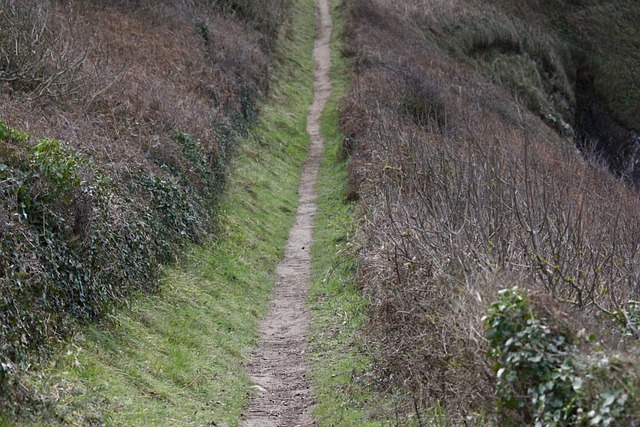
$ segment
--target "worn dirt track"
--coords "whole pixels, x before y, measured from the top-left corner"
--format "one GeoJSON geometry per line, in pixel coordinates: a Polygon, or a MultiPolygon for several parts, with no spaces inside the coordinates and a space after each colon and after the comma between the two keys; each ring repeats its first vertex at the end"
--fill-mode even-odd
{"type": "Polygon", "coordinates": [[[254,392],[242,423],[243,427],[273,427],[315,426],[311,414],[314,401],[308,376],[309,368],[305,355],[310,317],[306,304],[308,284],[311,268],[310,248],[312,243],[312,231],[316,207],[315,183],[323,151],[323,143],[320,133],[319,119],[331,91],[329,75],[330,63],[330,43],[332,24],[328,0],[316,0],[319,17],[319,34],[314,47],[314,99],[307,121],[307,131],[312,139],[308,157],[303,165],[301,183],[299,189],[299,205],[295,223],[290,232],[284,257],[277,267],[277,286],[267,315],[260,325],[260,341],[248,369],[254,385],[254,392]]]}

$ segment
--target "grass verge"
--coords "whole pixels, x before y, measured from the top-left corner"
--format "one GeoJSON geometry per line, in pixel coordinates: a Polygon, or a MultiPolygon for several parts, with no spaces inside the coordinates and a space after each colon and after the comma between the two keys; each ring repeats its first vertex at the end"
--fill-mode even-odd
{"type": "Polygon", "coordinates": [[[382,426],[391,407],[390,403],[373,391],[372,362],[366,353],[361,331],[366,316],[367,304],[355,284],[355,258],[349,242],[357,226],[356,205],[347,201],[347,181],[346,162],[339,159],[339,152],[344,136],[340,133],[338,125],[338,104],[347,92],[349,83],[347,66],[340,54],[340,38],[343,22],[339,9],[333,7],[334,31],[332,45],[332,95],[321,118],[321,126],[325,144],[325,153],[318,179],[318,211],[314,230],[313,263],[313,273],[310,294],[310,301],[313,319],[309,346],[313,372],[312,377],[316,402],[314,414],[319,426],[382,426]]]}
{"type": "Polygon", "coordinates": [[[250,381],[243,368],[257,339],[256,324],[265,311],[275,280],[275,265],[281,256],[295,213],[300,166],[307,153],[306,115],[311,102],[313,63],[311,57],[316,25],[312,0],[296,2],[291,32],[289,32],[278,81],[268,102],[262,109],[262,121],[241,144],[220,212],[220,239],[206,246],[192,249],[179,265],[166,268],[159,295],[141,298],[126,309],[119,310],[106,324],[90,326],[75,336],[66,349],[48,369],[24,380],[37,385],[42,392],[40,399],[47,409],[25,421],[29,423],[87,425],[237,425],[250,392],[250,381]]]}

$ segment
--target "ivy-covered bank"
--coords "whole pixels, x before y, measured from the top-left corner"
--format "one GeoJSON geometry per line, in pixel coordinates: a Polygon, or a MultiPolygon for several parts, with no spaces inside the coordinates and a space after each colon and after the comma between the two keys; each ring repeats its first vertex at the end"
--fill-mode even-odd
{"type": "MultiPolygon", "coordinates": [[[[180,144],[198,177],[201,188],[196,188],[178,171],[165,177],[142,169],[134,170],[124,179],[113,180],[109,173],[59,141],[31,136],[0,123],[0,199],[0,240],[2,247],[0,258],[0,397],[18,405],[22,404],[14,375],[21,367],[45,356],[51,343],[67,335],[79,321],[98,319],[116,305],[124,302],[138,292],[153,292],[157,284],[158,264],[175,259],[178,251],[188,242],[199,242],[211,235],[216,202],[224,185],[224,169],[227,159],[218,158],[215,165],[205,163],[199,142],[176,130],[173,138],[180,144]]],[[[230,131],[228,142],[232,143],[233,135],[230,131]]]]}
{"type": "MultiPolygon", "coordinates": [[[[153,3],[147,8],[131,5],[87,5],[78,10],[78,26],[85,20],[96,20],[95,42],[107,46],[123,42],[108,31],[109,20],[102,19],[106,13],[130,26],[122,31],[144,31],[144,49],[159,49],[160,43],[171,45],[174,41],[156,38],[162,30],[151,24],[173,7],[174,25],[182,25],[177,43],[191,40],[190,50],[178,52],[184,57],[166,58],[166,67],[186,62],[194,74],[190,83],[178,75],[145,70],[155,65],[132,63],[124,47],[99,63],[97,57],[103,53],[92,45],[78,55],[77,73],[94,72],[84,83],[113,71],[119,73],[106,79],[89,101],[73,97],[82,92],[54,93],[36,96],[26,84],[16,85],[4,69],[21,58],[7,58],[8,66],[0,61],[0,115],[0,381],[0,413],[12,413],[31,405],[32,394],[20,377],[49,358],[51,349],[76,332],[83,323],[102,319],[140,294],[156,293],[161,265],[177,260],[188,245],[216,238],[217,211],[231,160],[237,150],[237,140],[246,136],[250,125],[258,120],[258,105],[267,93],[283,27],[289,25],[288,0],[279,0],[273,16],[237,13],[203,5],[161,5],[153,3]],[[158,92],[167,84],[173,88],[155,99],[156,93],[128,85],[143,70],[155,76],[145,80],[158,92]],[[169,114],[163,99],[182,96],[169,114]],[[63,117],[59,123],[41,113],[63,117]],[[261,34],[259,26],[268,21],[268,25],[261,34]],[[44,132],[62,137],[43,137],[44,132]]],[[[15,15],[34,27],[37,23],[49,45],[37,52],[44,61],[33,80],[55,72],[47,58],[57,58],[54,31],[60,31],[59,38],[68,35],[45,15],[15,15]]],[[[71,10],[50,4],[45,11],[52,17],[63,17],[71,10]]],[[[31,27],[17,23],[15,28],[0,28],[0,39],[31,27]]],[[[1,5],[10,13],[20,12],[12,2],[1,5]]]]}

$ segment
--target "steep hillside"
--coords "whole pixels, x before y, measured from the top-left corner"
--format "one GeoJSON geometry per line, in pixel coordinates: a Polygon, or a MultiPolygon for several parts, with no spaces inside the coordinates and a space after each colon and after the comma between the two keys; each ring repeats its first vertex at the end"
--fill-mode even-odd
{"type": "Polygon", "coordinates": [[[273,0],[268,3],[245,0],[229,1],[87,1],[1,0],[0,5],[0,319],[0,407],[23,405],[28,394],[15,379],[22,368],[46,357],[50,347],[73,331],[79,322],[98,319],[136,294],[154,292],[160,263],[175,259],[186,244],[215,237],[216,208],[236,139],[258,115],[257,101],[267,93],[283,24],[288,20],[289,1],[273,0]]]}
{"type": "Polygon", "coordinates": [[[423,35],[457,60],[474,68],[493,82],[519,98],[520,102],[564,136],[572,138],[584,150],[594,150],[605,157],[615,172],[625,175],[637,182],[640,177],[637,166],[640,144],[638,116],[640,112],[640,38],[637,27],[640,12],[636,3],[628,0],[611,2],[587,1],[570,2],[549,0],[544,2],[530,1],[503,1],[493,2],[475,1],[457,2],[452,5],[440,6],[432,2],[414,1],[397,3],[397,8],[423,35]]]}
{"type": "Polygon", "coordinates": [[[638,113],[638,3],[629,1],[534,1],[346,0],[344,54],[351,62],[354,83],[342,106],[341,117],[345,151],[351,155],[351,198],[360,200],[365,224],[359,244],[359,284],[369,300],[370,343],[375,346],[381,388],[406,392],[397,412],[419,424],[435,421],[449,425],[630,425],[638,422],[640,380],[637,354],[640,265],[640,197],[627,177],[635,178],[638,113]]]}

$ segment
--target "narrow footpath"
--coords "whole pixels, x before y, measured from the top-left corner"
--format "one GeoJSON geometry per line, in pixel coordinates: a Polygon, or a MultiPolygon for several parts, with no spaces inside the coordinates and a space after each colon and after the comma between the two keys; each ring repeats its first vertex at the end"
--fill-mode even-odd
{"type": "Polygon", "coordinates": [[[314,401],[308,376],[309,368],[305,355],[310,318],[307,306],[307,291],[311,268],[312,229],[317,208],[315,202],[316,197],[315,186],[323,150],[323,143],[320,132],[319,118],[331,93],[330,72],[330,43],[332,24],[328,0],[316,0],[319,12],[319,35],[314,46],[314,99],[307,121],[307,131],[312,139],[309,154],[303,166],[296,221],[290,232],[284,257],[277,267],[277,284],[268,314],[259,326],[260,338],[258,347],[254,352],[248,369],[254,385],[254,393],[242,424],[245,427],[274,427],[315,426],[311,414],[314,401]]]}

